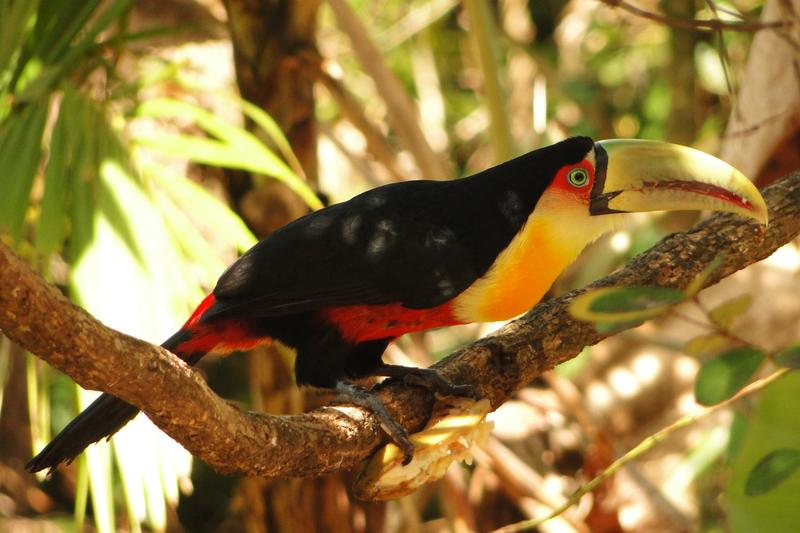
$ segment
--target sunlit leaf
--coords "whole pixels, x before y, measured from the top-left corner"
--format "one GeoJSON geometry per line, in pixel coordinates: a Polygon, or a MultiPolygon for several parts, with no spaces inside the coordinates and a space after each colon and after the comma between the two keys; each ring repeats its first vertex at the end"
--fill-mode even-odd
{"type": "Polygon", "coordinates": [[[288,140],[275,120],[261,108],[251,103],[244,100],[239,100],[238,103],[245,115],[252,120],[268,134],[280,151],[284,158],[292,164],[292,168],[298,171],[302,171],[302,167],[296,157],[288,140]]]}
{"type": "Polygon", "coordinates": [[[45,63],[54,63],[65,53],[72,41],[88,21],[99,4],[99,0],[86,0],[82,2],[63,2],[48,0],[42,0],[41,8],[37,14],[36,21],[31,41],[34,45],[30,54],[45,63]]]}
{"type": "Polygon", "coordinates": [[[160,169],[150,168],[150,174],[157,183],[159,188],[163,189],[174,203],[182,207],[188,213],[202,213],[202,221],[209,228],[213,228],[227,239],[241,251],[247,250],[257,242],[256,238],[239,216],[218,199],[211,195],[207,190],[190,180],[182,176],[167,176],[160,169]]]}
{"type": "Polygon", "coordinates": [[[678,462],[671,467],[666,479],[659,484],[664,494],[680,494],[690,490],[694,481],[716,463],[724,452],[731,436],[729,428],[723,425],[719,425],[697,431],[699,433],[684,452],[678,462]]]}
{"type": "Polygon", "coordinates": [[[159,195],[155,199],[176,242],[190,259],[202,267],[206,276],[209,280],[218,278],[226,266],[214,249],[198,230],[198,229],[182,211],[164,195],[159,195]]]}
{"type": "Polygon", "coordinates": [[[691,297],[698,293],[703,288],[714,271],[716,271],[723,262],[723,255],[718,255],[691,281],[684,291],[687,296],[691,297]]]}
{"type": "Polygon", "coordinates": [[[690,339],[685,345],[683,350],[685,354],[696,356],[702,356],[712,354],[718,352],[730,344],[730,339],[718,333],[708,333],[690,339]]]}
{"type": "MultiPolygon", "coordinates": [[[[76,300],[110,326],[156,343],[167,336],[183,317],[177,311],[185,312],[185,293],[191,284],[181,269],[177,244],[163,226],[163,219],[148,191],[127,164],[123,147],[101,110],[86,106],[84,115],[95,124],[82,138],[98,169],[92,181],[76,179],[80,187],[88,190],[90,184],[92,195],[83,195],[90,203],[90,209],[76,222],[81,242],[76,247],[70,272],[70,292],[76,300]]],[[[162,436],[156,428],[143,419],[133,432],[121,430],[114,438],[114,453],[120,466],[128,514],[134,522],[145,521],[155,530],[163,530],[166,526],[165,494],[162,482],[175,484],[161,468],[161,456],[157,450],[162,436]]],[[[110,464],[98,463],[97,468],[110,469],[110,464]]],[[[177,472],[173,464],[167,470],[177,472]]]]}
{"type": "Polygon", "coordinates": [[[787,368],[800,369],[800,343],[796,343],[778,351],[775,355],[774,358],[776,364],[787,368]]]}
{"type": "Polygon", "coordinates": [[[52,132],[44,177],[44,191],[36,229],[34,245],[37,251],[44,256],[59,250],[65,235],[66,215],[68,196],[69,176],[74,169],[75,147],[81,141],[73,133],[82,129],[75,111],[78,96],[73,88],[67,86],[59,110],[59,115],[52,132]]]}
{"type": "Polygon", "coordinates": [[[198,162],[212,165],[245,170],[258,174],[270,176],[282,182],[300,196],[311,209],[318,209],[322,207],[322,203],[304,181],[271,150],[246,129],[225,122],[201,107],[170,99],[154,99],[144,102],[138,109],[139,116],[168,117],[173,116],[192,119],[200,127],[217,139],[209,139],[190,135],[153,132],[137,135],[136,141],[150,148],[198,162]]]}
{"type": "MultiPolygon", "coordinates": [[[[227,161],[219,166],[231,166],[235,168],[244,168],[240,165],[249,165],[246,169],[263,173],[284,181],[290,181],[298,179],[290,168],[252,134],[243,128],[228,123],[218,118],[203,108],[176,100],[166,99],[152,99],[143,103],[139,109],[139,114],[143,116],[151,116],[164,117],[173,116],[187,118],[191,118],[196,124],[218,140],[226,148],[227,152],[223,152],[221,148],[217,149],[219,153],[214,157],[226,157],[227,161]],[[236,161],[235,156],[250,153],[250,161],[236,161]]],[[[186,152],[194,154],[192,159],[203,157],[202,149],[195,152],[186,152]]],[[[191,137],[197,139],[204,139],[197,137],[191,137]]]]}
{"type": "MultiPolygon", "coordinates": [[[[19,102],[26,102],[38,99],[49,92],[58,81],[67,74],[95,43],[97,36],[111,24],[119,18],[129,6],[132,0],[114,0],[103,4],[105,9],[98,13],[93,4],[97,0],[87,3],[92,7],[92,11],[87,14],[88,8],[84,8],[77,16],[65,21],[67,25],[67,35],[73,30],[82,37],[75,42],[70,42],[68,46],[64,46],[63,52],[54,57],[43,50],[39,54],[40,62],[47,58],[50,62],[44,65],[40,73],[36,76],[31,76],[29,82],[18,93],[16,97],[19,102]],[[91,22],[87,25],[82,18],[87,15],[91,16],[91,22]]],[[[56,2],[55,6],[62,6],[74,3],[66,2],[56,2]]],[[[62,35],[55,32],[55,39],[60,39],[62,35]]],[[[40,12],[49,10],[43,7],[40,12]]]]}
{"type": "MultiPolygon", "coordinates": [[[[139,416],[132,421],[116,434],[113,443],[121,480],[125,489],[125,499],[130,515],[138,522],[147,522],[156,531],[164,531],[166,527],[166,512],[164,488],[161,477],[162,463],[159,448],[167,438],[145,416],[139,416]]],[[[163,481],[168,482],[169,478],[165,477],[163,481]]]]}
{"type": "Polygon", "coordinates": [[[76,531],[84,531],[85,518],[87,506],[89,490],[89,475],[86,463],[86,458],[85,454],[80,454],[75,460],[77,468],[77,473],[75,485],[74,514],[74,519],[76,531]]]}
{"type": "Polygon", "coordinates": [[[728,445],[727,453],[729,457],[735,457],[738,452],[748,426],[748,420],[738,409],[734,411],[734,417],[730,429],[730,435],[728,445]]]}
{"type": "MultiPolygon", "coordinates": [[[[90,494],[94,519],[98,532],[105,533],[113,533],[115,529],[115,520],[112,475],[111,450],[107,441],[101,440],[85,450],[87,468],[89,476],[90,494]]],[[[85,409],[98,396],[97,392],[79,389],[79,394],[81,409],[85,409]]]]}
{"type": "Polygon", "coordinates": [[[723,328],[729,328],[735,320],[749,309],[752,303],[752,296],[748,294],[744,294],[731,299],[721,304],[710,311],[709,316],[713,322],[723,328]]]}
{"type": "Polygon", "coordinates": [[[16,242],[21,236],[33,181],[41,156],[41,143],[49,102],[49,98],[23,106],[9,115],[0,126],[0,167],[3,173],[3,189],[0,195],[0,232],[10,233],[16,242]]]}
{"type": "MultiPolygon", "coordinates": [[[[29,22],[39,4],[38,0],[28,1],[0,1],[0,82],[5,77],[4,72],[10,72],[14,55],[18,54],[23,42],[25,31],[29,27],[29,22]]],[[[2,94],[2,85],[0,85],[0,94],[2,94]]]]}
{"type": "Polygon", "coordinates": [[[142,247],[142,240],[137,235],[137,227],[136,210],[131,208],[130,204],[132,195],[142,194],[121,166],[120,162],[112,160],[106,160],[101,165],[101,171],[104,179],[98,180],[98,207],[109,226],[124,242],[127,248],[140,263],[144,266],[146,262],[146,254],[142,247]]]}
{"type": "Polygon", "coordinates": [[[747,425],[737,452],[730,464],[731,474],[729,484],[725,492],[731,531],[735,533],[766,532],[787,532],[796,530],[800,520],[800,508],[797,504],[800,491],[800,476],[795,472],[772,490],[757,497],[745,495],[746,482],[753,468],[764,456],[777,449],[800,449],[800,410],[794,408],[792,399],[797,397],[800,386],[800,373],[789,373],[763,390],[749,411],[747,425]]]}
{"type": "Polygon", "coordinates": [[[28,391],[28,411],[31,422],[31,437],[33,449],[37,451],[42,449],[50,440],[50,415],[49,402],[43,397],[43,393],[46,394],[46,385],[42,384],[40,378],[42,367],[42,361],[28,353],[25,359],[25,365],[26,387],[28,391]]]}
{"type": "Polygon", "coordinates": [[[612,323],[627,322],[639,322],[660,315],[668,308],[684,300],[685,296],[682,292],[671,288],[634,286],[632,287],[610,287],[593,290],[577,297],[570,305],[570,313],[577,319],[590,322],[612,323]]]}
{"type": "Polygon", "coordinates": [[[748,382],[759,367],[766,356],[762,351],[749,347],[736,347],[728,350],[703,364],[697,376],[695,384],[695,395],[698,402],[703,405],[713,405],[731,397],[748,382]]]}
{"type": "MultiPolygon", "coordinates": [[[[142,479],[147,503],[147,521],[155,531],[166,531],[167,513],[164,489],[162,482],[160,459],[158,448],[164,439],[160,430],[147,420],[142,420],[149,423],[152,437],[148,441],[147,456],[153,458],[153,460],[144,461],[141,470],[142,479]]],[[[137,437],[134,442],[142,442],[137,437]]],[[[137,453],[141,454],[142,450],[140,448],[137,453]]]]}
{"type": "Polygon", "coordinates": [[[750,496],[758,496],[766,493],[774,489],[794,473],[800,466],[800,449],[775,449],[762,458],[753,468],[748,475],[745,486],[745,495],[750,496]]]}
{"type": "Polygon", "coordinates": [[[634,321],[610,322],[599,322],[595,323],[595,329],[598,333],[605,334],[611,334],[615,333],[636,327],[642,324],[642,321],[638,320],[632,320],[634,321]]]}

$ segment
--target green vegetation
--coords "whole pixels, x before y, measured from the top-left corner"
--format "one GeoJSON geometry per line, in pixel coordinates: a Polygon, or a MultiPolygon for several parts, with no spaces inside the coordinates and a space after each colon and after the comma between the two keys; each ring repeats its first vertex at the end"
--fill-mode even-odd
{"type": "MultiPolygon", "coordinates": [[[[308,81],[308,93],[281,94],[282,104],[266,109],[238,97],[227,22],[235,16],[217,2],[164,2],[158,16],[130,0],[72,2],[0,0],[0,237],[75,302],[110,326],[158,344],[181,323],[234,257],[254,244],[274,218],[280,223],[380,183],[425,177],[453,179],[570,135],[649,138],[683,142],[715,154],[731,138],[726,132],[755,31],[733,31],[741,21],[757,21],[765,1],[673,2],[692,18],[729,23],[725,31],[675,28],[596,1],[444,0],[323,2],[317,14],[317,50],[264,52],[283,77],[308,81]],[[315,120],[291,124],[309,94],[315,120]],[[343,23],[341,9],[350,10],[362,29],[343,23]]],[[[570,366],[569,379],[553,372],[497,411],[492,445],[476,453],[475,464],[384,508],[351,500],[340,477],[282,483],[221,478],[196,462],[142,416],[49,480],[24,474],[20,466],[94,396],[0,336],[0,428],[13,438],[0,437],[0,530],[51,525],[78,532],[90,520],[97,530],[301,530],[323,520],[346,520],[353,530],[487,530],[549,515],[573,494],[595,488],[594,499],[566,504],[559,524],[579,531],[610,524],[637,531],[687,526],[697,531],[787,531],[800,521],[800,415],[792,406],[800,388],[796,306],[773,304],[772,299],[797,299],[798,250],[790,245],[781,257],[755,266],[736,281],[698,294],[707,271],[686,292],[653,288],[603,289],[577,304],[578,313],[607,331],[645,323],[587,351],[570,366]]],[[[290,382],[291,355],[276,351],[202,366],[215,390],[258,411],[297,412],[304,402],[290,382]]],[[[695,219],[681,214],[651,217],[596,244],[552,289],[555,295],[604,275],[669,233],[688,227],[695,219]]],[[[426,365],[487,331],[466,326],[402,339],[390,356],[426,365]]]]}

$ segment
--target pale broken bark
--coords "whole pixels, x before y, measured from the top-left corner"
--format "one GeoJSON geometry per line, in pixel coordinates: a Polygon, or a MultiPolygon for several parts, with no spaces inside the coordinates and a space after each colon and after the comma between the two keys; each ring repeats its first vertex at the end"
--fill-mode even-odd
{"type": "MultiPolygon", "coordinates": [[[[86,388],[105,390],[143,409],[154,423],[219,472],[278,477],[319,475],[353,468],[385,440],[375,417],[358,407],[326,407],[303,415],[283,416],[243,412],[215,395],[197,373],[167,351],[105,327],[86,312],[70,303],[54,288],[48,285],[5,246],[0,244],[0,329],[11,339],[63,371],[86,388]]],[[[709,285],[765,257],[800,233],[800,172],[796,172],[763,191],[771,214],[767,230],[734,215],[718,214],[686,232],[670,236],[617,272],[591,285],[656,285],[683,288],[719,254],[724,253],[722,264],[707,281],[709,285]]],[[[605,338],[590,325],[575,321],[567,312],[568,303],[582,291],[575,291],[539,305],[495,334],[458,351],[436,365],[442,375],[456,383],[471,383],[496,407],[543,372],[579,353],[585,345],[594,344],[605,338]]],[[[379,392],[391,413],[410,431],[419,430],[429,416],[433,398],[428,392],[394,383],[379,392]]]]}
{"type": "Polygon", "coordinates": [[[742,77],[720,150],[719,157],[752,178],[759,176],[780,143],[798,129],[800,121],[800,33],[797,28],[797,18],[800,14],[800,0],[769,0],[763,9],[761,21],[783,20],[790,24],[794,20],[794,26],[774,31],[759,32],[753,39],[746,69],[742,77]]]}

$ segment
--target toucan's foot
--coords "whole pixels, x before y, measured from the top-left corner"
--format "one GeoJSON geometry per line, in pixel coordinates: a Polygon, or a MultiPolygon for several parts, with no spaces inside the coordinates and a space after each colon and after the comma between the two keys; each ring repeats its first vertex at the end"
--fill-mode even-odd
{"type": "Polygon", "coordinates": [[[348,382],[338,381],[335,388],[339,394],[334,401],[341,403],[350,403],[364,408],[372,412],[378,419],[382,428],[404,454],[403,464],[406,465],[413,459],[414,447],[410,440],[407,432],[394,417],[390,415],[381,399],[373,392],[348,382]]]}
{"type": "Polygon", "coordinates": [[[406,385],[417,386],[424,388],[436,394],[446,396],[467,397],[476,400],[480,400],[481,396],[473,386],[454,384],[446,380],[435,370],[428,368],[409,367],[398,365],[390,365],[384,364],[375,370],[375,375],[381,375],[393,378],[402,379],[406,385]]]}

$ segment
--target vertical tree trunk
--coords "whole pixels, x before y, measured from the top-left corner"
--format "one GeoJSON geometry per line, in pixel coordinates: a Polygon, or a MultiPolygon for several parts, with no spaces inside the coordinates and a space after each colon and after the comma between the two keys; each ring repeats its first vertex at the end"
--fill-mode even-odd
{"type": "MultiPolygon", "coordinates": [[[[225,0],[233,48],[237,79],[242,97],[262,108],[273,117],[286,135],[312,187],[317,188],[317,129],[314,111],[313,85],[318,71],[319,56],[315,43],[316,22],[319,0],[225,0]]],[[[232,194],[245,218],[257,234],[262,237],[306,212],[307,208],[300,198],[280,184],[271,181],[257,189],[250,188],[250,179],[239,179],[238,190],[232,194]]]]}
{"type": "MultiPolygon", "coordinates": [[[[317,186],[317,135],[313,91],[319,60],[315,42],[316,20],[320,0],[225,0],[233,46],[238,85],[243,98],[258,105],[273,117],[286,135],[312,187],[317,186]]],[[[345,480],[339,475],[319,479],[267,480],[255,478],[242,479],[233,503],[243,518],[245,530],[252,532],[281,531],[329,531],[344,532],[382,529],[383,506],[351,504],[345,480]]],[[[303,398],[293,382],[291,356],[276,348],[252,352],[249,362],[249,371],[254,408],[274,413],[296,412],[302,408],[303,398]]],[[[308,211],[303,201],[280,183],[270,182],[254,190],[251,180],[245,179],[250,188],[241,193],[239,205],[240,211],[257,234],[262,237],[308,211]]]]}
{"type": "MultiPolygon", "coordinates": [[[[671,27],[671,60],[667,70],[667,77],[671,91],[671,109],[666,128],[667,137],[670,141],[685,144],[690,144],[694,141],[696,128],[694,112],[695,106],[695,86],[694,53],[697,32],[671,27]]],[[[695,17],[695,0],[662,0],[662,6],[666,14],[689,21],[695,17]]]]}

